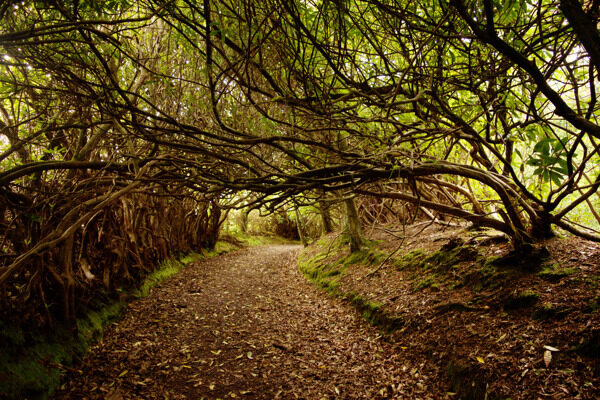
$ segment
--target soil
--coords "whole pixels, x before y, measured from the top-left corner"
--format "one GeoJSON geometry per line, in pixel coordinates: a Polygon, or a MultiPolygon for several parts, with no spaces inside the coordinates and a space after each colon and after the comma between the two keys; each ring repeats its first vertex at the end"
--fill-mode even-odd
{"type": "MultiPolygon", "coordinates": [[[[351,265],[338,279],[339,287],[335,297],[313,286],[298,270],[296,261],[300,250],[309,255],[323,250],[323,246],[272,245],[242,250],[190,265],[177,276],[155,288],[147,298],[130,303],[123,320],[113,324],[79,367],[68,373],[54,398],[67,399],[389,399],[600,399],[600,245],[573,238],[553,238],[541,244],[550,252],[545,264],[558,263],[561,273],[542,274],[539,267],[530,270],[505,264],[494,267],[493,284],[480,284],[472,261],[461,262],[444,273],[432,275],[430,284],[416,289],[414,283],[428,272],[397,269],[391,261],[378,265],[351,265]],[[397,323],[390,334],[367,324],[345,294],[355,293],[382,306],[379,311],[397,323]]],[[[457,237],[473,245],[484,258],[508,256],[510,246],[494,234],[465,232],[464,228],[417,224],[404,232],[376,231],[370,235],[379,240],[379,249],[400,256],[418,248],[428,253],[450,246],[457,237]]]]}
{"type": "Polygon", "coordinates": [[[379,399],[391,396],[428,399],[437,397],[442,389],[434,377],[421,376],[419,360],[407,362],[402,353],[373,327],[369,326],[349,304],[332,298],[312,285],[297,270],[296,259],[301,247],[293,245],[272,245],[246,249],[192,264],[175,277],[152,290],[148,297],[130,304],[123,319],[108,328],[101,342],[92,348],[80,366],[65,376],[63,387],[54,395],[56,399],[283,399],[379,399]]]}
{"type": "MultiPolygon", "coordinates": [[[[436,398],[493,399],[600,399],[600,244],[571,237],[556,237],[540,243],[536,251],[543,260],[529,259],[525,255],[511,256],[510,245],[496,232],[474,232],[461,227],[444,227],[433,224],[417,224],[398,232],[377,230],[369,235],[380,241],[374,248],[389,253],[395,251],[396,260],[418,249],[427,255],[459,245],[467,245],[480,259],[498,262],[482,268],[473,257],[441,268],[434,265],[416,269],[400,268],[391,261],[370,265],[352,265],[336,282],[336,295],[342,297],[360,296],[363,300],[382,305],[377,311],[378,320],[393,321],[394,327],[387,340],[422,362],[420,373],[439,378],[446,393],[435,387],[430,388],[436,398]]],[[[317,253],[323,249],[315,246],[306,253],[317,253]]]]}

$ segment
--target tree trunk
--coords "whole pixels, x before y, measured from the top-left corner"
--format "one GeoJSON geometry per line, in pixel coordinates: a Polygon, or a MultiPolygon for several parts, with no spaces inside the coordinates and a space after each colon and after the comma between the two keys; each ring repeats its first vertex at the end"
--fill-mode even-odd
{"type": "Polygon", "coordinates": [[[245,208],[241,210],[241,215],[239,228],[241,232],[246,233],[247,233],[248,227],[248,220],[249,210],[245,208]]]}
{"type": "Polygon", "coordinates": [[[213,249],[218,239],[220,226],[224,220],[221,217],[222,211],[217,202],[211,200],[210,207],[207,212],[208,212],[208,223],[206,227],[205,240],[203,246],[209,249],[213,249]]]}
{"type": "Polygon", "coordinates": [[[305,248],[308,244],[308,242],[305,235],[301,218],[300,214],[297,207],[295,209],[295,215],[298,234],[302,244],[305,248]]]}
{"type": "Polygon", "coordinates": [[[322,230],[323,234],[327,234],[333,232],[334,228],[333,227],[333,223],[330,210],[331,206],[328,201],[320,201],[319,204],[319,209],[322,221],[322,230]]]}
{"type": "MultiPolygon", "coordinates": [[[[353,197],[344,200],[346,212],[346,229],[350,237],[350,248],[351,252],[359,251],[363,243],[361,226],[355,202],[353,197]]],[[[349,148],[345,138],[338,132],[338,146],[340,150],[345,151],[349,148]]]]}
{"type": "Polygon", "coordinates": [[[547,239],[555,236],[552,227],[552,216],[546,211],[541,207],[537,210],[537,218],[533,218],[531,222],[531,226],[530,233],[533,239],[547,239]]]}
{"type": "Polygon", "coordinates": [[[362,232],[361,226],[354,198],[349,198],[344,200],[346,212],[346,229],[350,237],[350,248],[351,252],[359,251],[363,243],[362,232]]]}
{"type": "Polygon", "coordinates": [[[75,282],[73,276],[73,255],[74,235],[71,235],[61,247],[59,254],[59,259],[63,269],[62,274],[62,315],[61,315],[63,322],[70,325],[74,322],[75,318],[74,291],[75,282]]]}

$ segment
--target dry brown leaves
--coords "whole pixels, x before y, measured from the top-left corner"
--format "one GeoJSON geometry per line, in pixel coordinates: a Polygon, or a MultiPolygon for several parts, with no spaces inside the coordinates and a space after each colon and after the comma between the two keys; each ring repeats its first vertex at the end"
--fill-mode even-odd
{"type": "Polygon", "coordinates": [[[195,264],[153,291],[148,297],[131,304],[123,320],[108,329],[102,342],[93,348],[77,372],[66,377],[64,387],[56,394],[56,398],[75,399],[232,399],[322,399],[445,398],[444,390],[436,377],[422,374],[426,361],[406,357],[402,348],[389,343],[349,306],[316,289],[301,276],[296,267],[297,246],[269,246],[244,250],[195,264]]]}

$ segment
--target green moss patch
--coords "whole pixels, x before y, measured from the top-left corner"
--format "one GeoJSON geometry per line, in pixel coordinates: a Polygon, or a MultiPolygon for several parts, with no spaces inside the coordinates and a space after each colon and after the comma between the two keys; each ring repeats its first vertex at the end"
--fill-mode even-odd
{"type": "MultiPolygon", "coordinates": [[[[403,325],[404,321],[400,317],[385,312],[382,308],[382,304],[366,298],[360,294],[355,292],[345,293],[340,291],[340,280],[346,273],[349,267],[353,265],[359,265],[366,266],[377,265],[388,259],[388,254],[377,250],[376,242],[370,242],[367,247],[360,251],[349,253],[347,249],[347,239],[343,234],[333,240],[329,238],[321,239],[299,255],[299,269],[305,276],[319,287],[325,289],[331,294],[349,300],[368,322],[382,328],[385,332],[390,332],[403,325]]],[[[472,265],[473,270],[478,271],[479,280],[486,284],[494,278],[497,274],[496,268],[488,261],[480,256],[475,246],[465,244],[459,239],[450,242],[439,250],[428,254],[419,248],[404,255],[388,260],[399,270],[412,273],[411,279],[414,291],[419,291],[427,288],[438,290],[447,282],[452,281],[454,286],[458,286],[462,283],[456,280],[454,273],[456,269],[468,262],[472,265]]]]}
{"type": "Polygon", "coordinates": [[[424,253],[421,249],[414,250],[407,254],[396,259],[394,264],[401,270],[427,270],[439,272],[448,270],[455,265],[462,262],[475,260],[478,255],[477,250],[471,246],[460,246],[449,250],[442,249],[429,254],[424,253]]]}
{"type": "Polygon", "coordinates": [[[390,333],[403,326],[404,324],[404,319],[399,316],[393,316],[382,309],[383,304],[373,300],[369,300],[357,293],[351,292],[345,296],[361,314],[362,318],[369,322],[371,325],[379,327],[386,333],[390,333]]]}
{"type": "Polygon", "coordinates": [[[438,288],[439,286],[436,280],[436,276],[434,275],[429,275],[419,279],[415,280],[413,284],[414,286],[415,291],[422,290],[426,288],[438,288]]]}
{"type": "Polygon", "coordinates": [[[83,318],[77,320],[77,329],[78,341],[81,345],[86,346],[81,352],[84,353],[87,351],[87,345],[96,341],[102,337],[104,331],[104,327],[116,320],[120,317],[125,307],[125,303],[120,301],[108,304],[96,311],[91,311],[83,318]]]}
{"type": "MultiPolygon", "coordinates": [[[[415,291],[422,290],[426,288],[439,289],[444,281],[450,281],[445,277],[450,272],[456,269],[461,265],[468,262],[472,263],[474,270],[480,269],[484,269],[488,266],[483,264],[483,259],[479,259],[479,262],[475,262],[479,257],[479,253],[475,247],[468,245],[463,245],[462,242],[451,241],[448,245],[439,250],[429,254],[425,253],[420,249],[414,250],[394,260],[394,264],[399,270],[406,271],[411,271],[414,273],[411,278],[413,282],[413,287],[415,291]]],[[[461,282],[456,280],[452,275],[452,282],[448,283],[454,288],[461,286],[461,282]]],[[[491,267],[489,271],[485,271],[478,275],[485,276],[491,271],[491,267]]]]}
{"type": "Polygon", "coordinates": [[[498,398],[487,391],[489,378],[481,366],[473,362],[461,360],[454,360],[449,362],[446,368],[446,374],[451,383],[452,392],[456,394],[456,398],[467,400],[480,400],[482,399],[495,400],[498,398]]]}
{"type": "Polygon", "coordinates": [[[551,282],[556,282],[563,278],[571,275],[576,272],[575,268],[564,268],[558,263],[548,264],[544,265],[540,271],[536,275],[542,278],[551,282]]]}
{"type": "Polygon", "coordinates": [[[218,256],[225,253],[239,249],[238,245],[223,241],[218,241],[215,245],[214,249],[208,250],[201,249],[199,253],[192,252],[179,258],[170,258],[164,261],[153,271],[148,275],[137,289],[133,291],[133,296],[137,298],[147,297],[152,288],[165,281],[178,273],[190,263],[204,259],[218,256]]]}
{"type": "Polygon", "coordinates": [[[591,313],[598,311],[600,308],[600,296],[595,296],[595,297],[589,300],[587,305],[585,309],[586,312],[591,313]]]}
{"type": "Polygon", "coordinates": [[[395,259],[394,264],[398,269],[403,270],[413,270],[423,265],[425,260],[427,256],[421,249],[417,249],[412,251],[405,255],[399,258],[395,259]]]}
{"type": "Polygon", "coordinates": [[[72,365],[74,361],[86,354],[89,345],[99,339],[102,335],[104,327],[119,317],[124,309],[124,302],[112,302],[97,310],[91,311],[76,321],[77,331],[75,335],[69,330],[61,326],[55,326],[51,333],[33,330],[28,330],[25,334],[21,328],[0,323],[0,398],[29,398],[44,399],[51,395],[60,382],[60,377],[65,366],[72,365]]]}
{"type": "Polygon", "coordinates": [[[339,281],[350,267],[357,265],[367,266],[378,265],[388,257],[385,253],[374,249],[375,242],[369,242],[367,247],[359,251],[351,253],[343,247],[347,245],[345,236],[341,235],[333,241],[321,239],[314,245],[319,251],[311,255],[307,250],[299,255],[298,262],[299,269],[308,279],[319,287],[328,291],[331,295],[348,300],[361,314],[363,318],[373,325],[381,328],[386,332],[390,332],[403,325],[403,320],[398,317],[391,316],[381,310],[383,304],[366,298],[355,292],[345,293],[340,291],[339,281]]]}
{"type": "MultiPolygon", "coordinates": [[[[105,327],[112,322],[119,319],[125,307],[124,302],[108,298],[102,299],[103,295],[99,294],[93,302],[93,309],[88,311],[80,318],[76,320],[75,331],[59,326],[54,326],[51,332],[28,329],[12,326],[0,321],[0,398],[17,399],[26,398],[44,399],[49,397],[60,383],[60,376],[65,368],[87,353],[88,347],[102,337],[105,327]]],[[[178,259],[169,259],[160,264],[138,287],[130,293],[131,297],[146,297],[152,288],[176,274],[190,263],[237,249],[238,247],[230,243],[217,242],[214,250],[188,254],[178,259]]]]}
{"type": "Polygon", "coordinates": [[[134,296],[138,298],[147,297],[151,289],[179,272],[187,265],[180,261],[173,259],[168,259],[159,265],[159,267],[149,274],[144,280],[138,289],[134,291],[134,296]]]}
{"type": "Polygon", "coordinates": [[[549,320],[556,319],[554,320],[565,318],[569,313],[574,310],[564,307],[560,307],[552,305],[547,303],[542,306],[535,309],[532,315],[532,319],[537,320],[549,320]]]}
{"type": "Polygon", "coordinates": [[[501,268],[495,264],[496,257],[490,257],[488,258],[480,257],[469,267],[468,271],[463,275],[461,285],[470,287],[474,292],[479,292],[485,289],[493,289],[501,286],[507,277],[514,275],[514,271],[501,268]]]}
{"type": "Polygon", "coordinates": [[[325,289],[334,294],[339,285],[338,281],[344,275],[347,268],[353,265],[374,265],[381,262],[385,259],[386,255],[382,252],[367,248],[353,253],[345,251],[343,256],[339,256],[338,248],[342,247],[344,238],[335,241],[325,248],[320,247],[322,251],[310,256],[305,253],[301,253],[298,260],[298,265],[301,272],[310,280],[318,286],[325,289]]]}

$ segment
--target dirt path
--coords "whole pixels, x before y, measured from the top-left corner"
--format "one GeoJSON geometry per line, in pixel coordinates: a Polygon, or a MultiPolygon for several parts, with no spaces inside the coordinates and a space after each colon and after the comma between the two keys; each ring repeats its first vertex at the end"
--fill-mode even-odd
{"type": "Polygon", "coordinates": [[[401,364],[401,349],[394,349],[349,306],[329,297],[323,292],[313,287],[297,270],[295,262],[299,246],[274,245],[257,248],[246,249],[190,265],[177,276],[153,290],[149,297],[130,304],[123,320],[107,329],[103,341],[93,348],[78,371],[71,373],[56,398],[156,399],[278,399],[334,399],[416,398],[418,391],[422,399],[437,397],[425,394],[431,386],[415,367],[401,364]]]}

